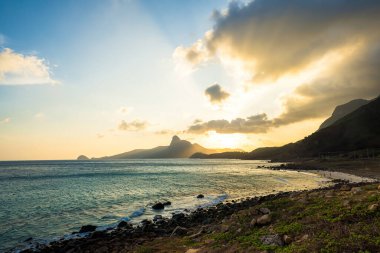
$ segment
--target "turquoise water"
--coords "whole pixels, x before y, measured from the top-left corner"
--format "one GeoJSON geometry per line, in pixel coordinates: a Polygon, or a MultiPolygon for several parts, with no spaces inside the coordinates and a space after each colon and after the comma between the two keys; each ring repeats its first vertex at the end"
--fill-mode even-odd
{"type": "Polygon", "coordinates": [[[24,240],[31,237],[36,240],[53,239],[78,230],[82,225],[91,224],[105,227],[114,225],[121,220],[130,220],[135,223],[143,219],[151,217],[158,213],[168,217],[174,212],[215,204],[224,200],[242,197],[261,195],[281,191],[316,188],[327,180],[311,173],[301,173],[293,171],[276,171],[257,168],[267,163],[263,161],[213,160],[176,159],[166,160],[134,160],[112,161],[42,161],[0,162],[0,251],[17,246],[22,246],[24,240]],[[159,200],[169,200],[173,203],[162,212],[155,212],[150,208],[151,204],[159,200]],[[196,195],[201,193],[205,195],[205,199],[197,199],[196,195]]]}

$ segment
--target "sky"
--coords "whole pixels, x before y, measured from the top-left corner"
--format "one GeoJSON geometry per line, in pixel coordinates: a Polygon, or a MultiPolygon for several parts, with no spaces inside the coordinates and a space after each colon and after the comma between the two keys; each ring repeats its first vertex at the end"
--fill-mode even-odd
{"type": "Polygon", "coordinates": [[[332,112],[335,106],[357,98],[372,99],[380,94],[380,33],[379,28],[380,1],[328,0],[266,0],[244,1],[210,0],[162,1],[146,0],[33,0],[2,0],[0,4],[0,160],[59,159],[73,159],[82,154],[92,157],[106,156],[138,148],[148,148],[169,143],[173,134],[211,148],[240,148],[248,151],[261,146],[277,146],[296,141],[314,132],[332,112]]]}

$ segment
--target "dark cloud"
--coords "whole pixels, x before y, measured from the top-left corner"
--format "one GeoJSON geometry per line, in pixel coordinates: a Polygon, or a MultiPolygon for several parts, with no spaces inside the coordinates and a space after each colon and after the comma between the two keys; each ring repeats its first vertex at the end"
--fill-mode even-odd
{"type": "Polygon", "coordinates": [[[247,119],[239,118],[230,121],[226,120],[212,120],[207,122],[195,124],[189,127],[188,132],[200,134],[209,131],[215,131],[218,133],[264,133],[273,125],[272,121],[268,119],[266,114],[260,114],[245,118],[247,119]]]}
{"type": "Polygon", "coordinates": [[[147,127],[148,123],[144,121],[135,120],[131,122],[127,122],[123,120],[123,122],[122,120],[118,126],[118,129],[124,131],[136,131],[143,130],[147,127]]]}
{"type": "Polygon", "coordinates": [[[206,97],[207,95],[211,103],[221,103],[231,95],[228,92],[224,91],[220,85],[216,84],[207,88],[205,91],[206,97]]]}
{"type": "MultiPolygon", "coordinates": [[[[301,74],[307,69],[312,67],[319,61],[332,55],[331,65],[328,69],[321,72],[316,77],[298,86],[293,92],[282,99],[283,105],[283,113],[271,121],[274,126],[279,126],[315,118],[326,117],[331,113],[335,106],[357,98],[373,98],[380,94],[380,23],[380,1],[368,0],[331,0],[327,1],[315,0],[256,0],[247,4],[243,4],[235,1],[231,3],[225,12],[214,12],[213,16],[215,24],[212,30],[206,34],[203,39],[188,48],[191,52],[182,47],[182,54],[191,53],[191,58],[198,59],[192,63],[198,63],[216,57],[221,58],[225,57],[239,60],[252,77],[252,85],[272,82],[284,76],[301,74]]],[[[201,125],[207,126],[207,122],[201,125]]]]}

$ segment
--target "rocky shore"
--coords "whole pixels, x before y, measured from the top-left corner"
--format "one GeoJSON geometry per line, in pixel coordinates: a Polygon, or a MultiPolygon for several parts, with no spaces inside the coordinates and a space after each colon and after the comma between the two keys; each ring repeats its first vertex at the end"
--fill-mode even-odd
{"type": "Polygon", "coordinates": [[[286,192],[259,197],[248,198],[219,204],[215,206],[203,209],[198,209],[188,214],[181,213],[175,214],[169,219],[156,215],[153,220],[144,220],[137,226],[133,226],[129,223],[123,221],[118,224],[117,228],[105,231],[96,231],[94,226],[84,226],[80,231],[88,233],[88,237],[75,239],[56,241],[46,245],[40,245],[33,250],[26,250],[21,252],[185,252],[189,253],[196,252],[380,252],[380,189],[377,183],[372,182],[350,183],[335,179],[335,185],[310,191],[286,192]]]}

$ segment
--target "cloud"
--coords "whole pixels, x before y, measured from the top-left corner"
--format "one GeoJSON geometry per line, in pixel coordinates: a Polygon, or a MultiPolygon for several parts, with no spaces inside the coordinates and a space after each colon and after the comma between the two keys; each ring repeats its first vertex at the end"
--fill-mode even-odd
{"type": "Polygon", "coordinates": [[[0,85],[23,85],[46,84],[55,84],[59,83],[56,80],[52,79],[50,69],[45,59],[39,58],[34,55],[25,55],[14,52],[12,49],[6,48],[2,51],[0,51],[0,85]]]}
{"type": "Polygon", "coordinates": [[[214,24],[213,28],[191,46],[177,48],[190,63],[199,65],[214,58],[219,59],[222,64],[230,59],[241,63],[242,68],[249,73],[251,85],[260,85],[276,82],[290,76],[294,77],[301,76],[310,69],[316,73],[311,77],[293,84],[293,90],[272,99],[282,99],[282,113],[273,119],[274,126],[279,126],[315,118],[326,117],[331,113],[335,106],[357,98],[372,98],[380,94],[380,75],[378,70],[380,63],[380,22],[378,16],[380,12],[380,1],[364,0],[332,0],[328,1],[312,0],[307,1],[301,0],[284,1],[280,0],[256,0],[245,4],[234,1],[230,3],[226,11],[222,12],[217,11],[213,14],[214,24]],[[327,58],[322,67],[317,64],[327,58]]]}
{"type": "Polygon", "coordinates": [[[220,85],[216,84],[207,88],[205,91],[206,96],[209,98],[211,103],[215,103],[217,104],[221,103],[231,95],[228,92],[224,91],[220,85]]]}
{"type": "Polygon", "coordinates": [[[181,132],[176,131],[167,129],[163,129],[163,130],[156,131],[155,134],[160,135],[173,135],[181,133],[181,132]]]}
{"type": "Polygon", "coordinates": [[[1,120],[0,121],[1,124],[7,124],[11,122],[11,118],[10,117],[6,117],[8,118],[5,118],[1,120]]]}
{"type": "Polygon", "coordinates": [[[241,118],[237,118],[231,121],[225,120],[212,120],[207,122],[195,124],[189,127],[188,132],[191,133],[201,134],[210,131],[215,131],[218,133],[228,134],[231,133],[265,133],[271,127],[273,127],[273,121],[268,119],[266,114],[265,113],[259,114],[251,116],[245,119],[241,118]]]}
{"type": "Polygon", "coordinates": [[[130,122],[127,122],[123,120],[118,126],[118,129],[124,131],[138,131],[143,130],[147,127],[148,123],[144,121],[135,120],[130,122]]]}
{"type": "Polygon", "coordinates": [[[183,59],[194,65],[197,65],[201,63],[210,59],[210,54],[202,40],[199,40],[189,47],[180,46],[176,48],[173,54],[174,58],[179,59],[183,59]]]}

